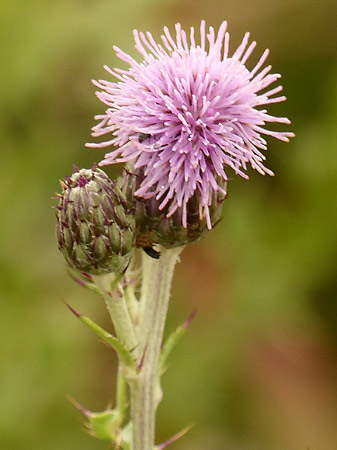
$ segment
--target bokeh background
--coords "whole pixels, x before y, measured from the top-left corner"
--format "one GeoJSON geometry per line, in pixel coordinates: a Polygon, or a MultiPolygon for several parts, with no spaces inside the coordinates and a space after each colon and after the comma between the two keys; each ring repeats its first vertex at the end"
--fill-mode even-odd
{"type": "Polygon", "coordinates": [[[69,394],[91,410],[103,410],[113,397],[115,356],[72,316],[63,305],[62,298],[106,327],[110,324],[100,298],[75,285],[67,275],[65,264],[55,245],[53,195],[59,189],[58,180],[71,172],[73,163],[86,168],[103,158],[103,151],[84,148],[94,124],[93,115],[104,111],[89,80],[106,77],[102,65],[118,65],[111,48],[114,43],[134,55],[132,28],[150,30],[159,38],[163,26],[181,22],[184,27],[197,26],[203,17],[216,28],[226,18],[233,50],[247,30],[259,44],[249,63],[253,65],[266,47],[271,49],[270,63],[283,77],[282,82],[288,102],[271,107],[273,114],[290,116],[296,136],[289,145],[270,140],[267,163],[277,174],[271,179],[252,172],[248,182],[234,176],[224,210],[224,219],[205,240],[186,249],[176,273],[167,329],[181,322],[196,308],[198,312],[187,334],[171,358],[164,380],[165,398],[159,409],[157,442],[161,442],[191,422],[194,426],[190,433],[171,447],[177,450],[337,450],[337,151],[336,139],[337,105],[337,3],[333,0],[285,0],[279,1],[207,0],[2,0],[0,6],[0,209],[0,448],[6,450],[107,449],[106,445],[82,432],[82,417],[66,398],[69,394]]]}

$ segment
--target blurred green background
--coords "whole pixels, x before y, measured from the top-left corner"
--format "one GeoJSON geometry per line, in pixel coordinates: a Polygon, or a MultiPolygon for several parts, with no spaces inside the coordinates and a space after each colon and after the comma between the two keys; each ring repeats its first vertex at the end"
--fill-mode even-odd
{"type": "Polygon", "coordinates": [[[205,240],[186,249],[176,273],[168,324],[169,329],[181,322],[197,307],[198,313],[181,345],[176,349],[164,380],[165,398],[159,409],[157,442],[161,442],[189,423],[195,424],[191,432],[171,447],[177,450],[337,450],[337,151],[336,138],[337,108],[337,3],[333,0],[258,0],[254,2],[239,0],[170,0],[2,0],[0,7],[0,137],[1,147],[0,210],[0,447],[4,450],[107,449],[106,445],[81,432],[82,418],[67,399],[68,393],[91,410],[103,410],[113,397],[116,357],[65,310],[62,298],[106,327],[110,325],[101,300],[73,283],[67,275],[65,264],[55,245],[53,195],[59,189],[58,180],[71,172],[73,163],[85,168],[102,159],[104,151],[84,148],[94,124],[93,115],[104,111],[94,94],[90,79],[106,77],[102,64],[118,65],[111,48],[114,43],[134,55],[132,29],[151,30],[157,38],[165,24],[171,27],[178,21],[185,27],[198,26],[202,18],[217,28],[224,18],[228,21],[233,50],[245,31],[250,31],[258,46],[249,63],[253,65],[267,46],[272,51],[268,61],[283,77],[282,82],[288,102],[271,107],[273,114],[290,116],[296,136],[289,145],[270,140],[267,165],[277,173],[273,179],[252,172],[248,182],[235,177],[229,186],[230,195],[224,206],[224,220],[205,240]]]}

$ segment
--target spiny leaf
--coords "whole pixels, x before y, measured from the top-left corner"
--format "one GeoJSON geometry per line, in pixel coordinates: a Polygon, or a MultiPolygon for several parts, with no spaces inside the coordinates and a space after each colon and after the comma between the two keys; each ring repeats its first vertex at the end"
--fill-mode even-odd
{"type": "Polygon", "coordinates": [[[123,345],[117,338],[113,336],[90,319],[86,316],[75,311],[70,305],[65,302],[66,305],[71,312],[83,323],[89,328],[97,335],[106,343],[115,350],[121,362],[126,366],[133,369],[135,368],[135,362],[129,350],[123,346],[123,345]]]}
{"type": "Polygon", "coordinates": [[[176,441],[188,432],[193,426],[194,425],[188,425],[182,430],[173,436],[163,443],[157,446],[155,446],[154,450],[163,450],[171,444],[176,441]]]}
{"type": "Polygon", "coordinates": [[[158,369],[158,373],[161,374],[163,370],[169,355],[175,346],[185,333],[187,328],[194,317],[197,311],[193,311],[192,313],[182,325],[178,326],[174,332],[169,336],[164,344],[159,357],[158,369]]]}

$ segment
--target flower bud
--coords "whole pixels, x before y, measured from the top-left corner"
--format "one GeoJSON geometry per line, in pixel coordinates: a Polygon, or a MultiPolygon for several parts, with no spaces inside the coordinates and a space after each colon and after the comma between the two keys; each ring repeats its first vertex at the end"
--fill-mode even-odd
{"type": "Polygon", "coordinates": [[[124,195],[119,188],[116,182],[112,182],[102,170],[97,168],[76,170],[71,177],[67,177],[61,183],[63,190],[62,194],[58,195],[59,203],[56,208],[57,226],[57,236],[58,246],[69,265],[81,271],[97,275],[112,272],[122,272],[129,262],[135,242],[135,222],[127,207],[127,202],[124,195]]]}
{"type": "MultiPolygon", "coordinates": [[[[129,203],[129,207],[133,209],[137,230],[137,247],[147,247],[153,244],[160,244],[167,248],[171,248],[184,245],[198,240],[204,237],[210,229],[205,218],[201,216],[200,196],[197,192],[191,197],[187,203],[186,212],[187,221],[186,226],[183,226],[183,213],[182,208],[178,208],[173,214],[168,217],[169,204],[164,209],[160,209],[161,200],[157,200],[155,196],[147,199],[136,197],[134,194],[139,187],[143,179],[143,175],[141,171],[135,171],[131,170],[125,170],[123,175],[119,180],[119,184],[129,203]]],[[[214,191],[213,194],[212,203],[209,207],[209,214],[212,227],[220,220],[221,216],[223,202],[226,197],[222,192],[214,191]]]]}

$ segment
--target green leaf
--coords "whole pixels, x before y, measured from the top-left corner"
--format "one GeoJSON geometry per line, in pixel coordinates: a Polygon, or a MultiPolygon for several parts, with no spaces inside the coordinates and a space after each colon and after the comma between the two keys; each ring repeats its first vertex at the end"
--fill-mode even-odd
{"type": "Polygon", "coordinates": [[[135,369],[136,365],[131,353],[118,339],[109,333],[86,316],[81,314],[74,310],[71,306],[66,303],[66,305],[71,312],[83,323],[89,328],[97,335],[106,343],[115,350],[121,362],[127,367],[131,369],[135,369]]]}
{"type": "Polygon", "coordinates": [[[178,326],[174,332],[169,336],[164,344],[159,357],[158,366],[158,372],[160,376],[163,373],[165,364],[166,364],[169,355],[173,349],[185,333],[187,328],[191,321],[194,317],[196,312],[194,311],[182,325],[178,326]]]}
{"type": "Polygon", "coordinates": [[[119,426],[119,419],[117,414],[115,410],[111,410],[98,413],[92,413],[88,419],[90,426],[91,431],[96,438],[102,440],[113,442],[117,441],[120,429],[119,426]]]}
{"type": "Polygon", "coordinates": [[[79,318],[81,321],[83,323],[93,331],[105,342],[115,350],[122,363],[126,366],[130,368],[136,368],[135,362],[130,351],[115,337],[102,328],[87,317],[83,315],[80,315],[79,318]]]}

